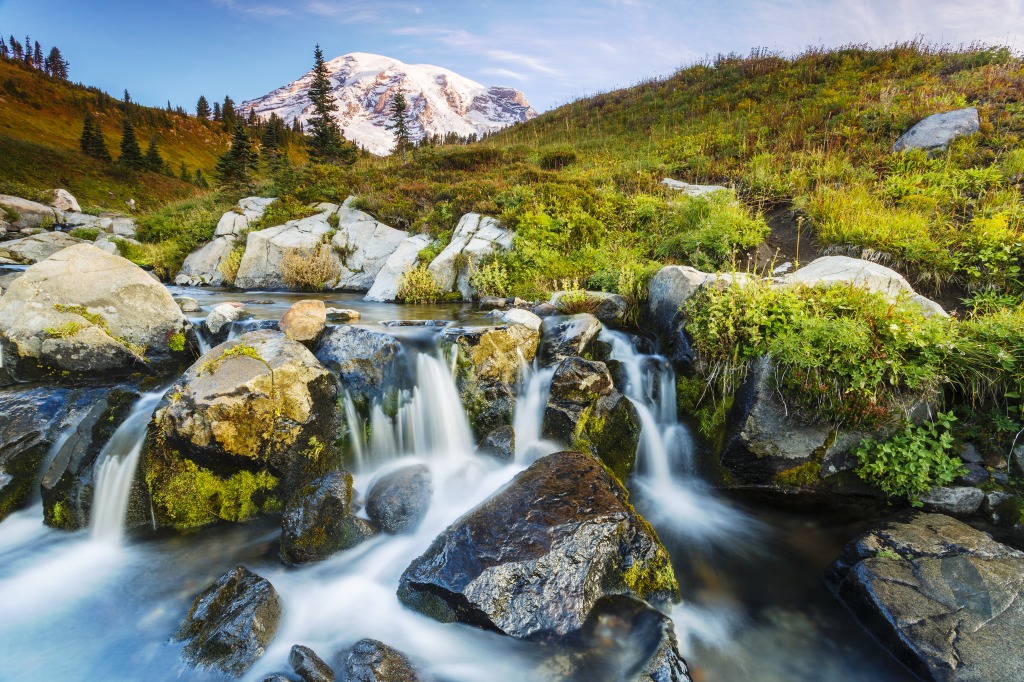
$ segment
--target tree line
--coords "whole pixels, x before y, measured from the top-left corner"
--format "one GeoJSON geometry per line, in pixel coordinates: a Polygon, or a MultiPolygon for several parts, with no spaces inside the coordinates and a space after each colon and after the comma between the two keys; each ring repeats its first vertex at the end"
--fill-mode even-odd
{"type": "Polygon", "coordinates": [[[23,43],[17,40],[13,34],[6,39],[0,34],[0,58],[22,62],[45,73],[51,77],[68,80],[69,63],[63,56],[59,48],[54,45],[45,56],[40,41],[32,41],[30,37],[26,35],[23,43]]]}

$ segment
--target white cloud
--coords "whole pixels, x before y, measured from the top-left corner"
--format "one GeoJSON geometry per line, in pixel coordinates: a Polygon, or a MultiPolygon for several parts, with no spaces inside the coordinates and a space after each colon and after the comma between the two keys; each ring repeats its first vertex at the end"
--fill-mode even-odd
{"type": "Polygon", "coordinates": [[[291,11],[287,8],[275,5],[265,4],[251,4],[242,0],[213,0],[214,4],[239,13],[260,18],[270,18],[290,15],[291,11]]]}

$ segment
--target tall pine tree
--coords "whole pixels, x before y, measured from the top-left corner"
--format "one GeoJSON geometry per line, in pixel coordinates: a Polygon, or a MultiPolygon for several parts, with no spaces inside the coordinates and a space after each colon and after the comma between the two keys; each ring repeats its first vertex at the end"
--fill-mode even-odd
{"type": "Polygon", "coordinates": [[[324,62],[321,48],[316,44],[314,53],[315,63],[313,71],[313,79],[309,89],[309,96],[314,112],[308,121],[309,130],[308,143],[311,159],[322,162],[352,164],[356,159],[357,154],[355,146],[347,143],[333,114],[338,108],[332,95],[328,71],[324,62]]]}
{"type": "Polygon", "coordinates": [[[255,146],[242,121],[236,121],[231,146],[227,152],[220,157],[216,166],[216,175],[221,184],[228,187],[249,190],[252,185],[253,173],[256,169],[258,164],[258,157],[255,146]]]}
{"type": "Polygon", "coordinates": [[[9,58],[10,54],[9,49],[3,37],[0,35],[0,57],[5,58],[9,58]]]}
{"type": "Polygon", "coordinates": [[[221,111],[222,125],[225,132],[231,132],[234,130],[237,119],[237,115],[234,107],[234,103],[230,96],[225,96],[224,101],[221,107],[221,111]]]}
{"type": "Polygon", "coordinates": [[[409,128],[407,118],[408,105],[403,94],[399,91],[393,99],[391,115],[391,120],[386,126],[387,129],[393,131],[395,136],[395,146],[392,153],[399,152],[401,155],[403,165],[406,161],[406,151],[411,145],[409,128]]]}
{"type": "Polygon", "coordinates": [[[212,120],[215,122],[221,122],[222,118],[221,108],[219,102],[214,102],[212,116],[212,120]]]}
{"type": "Polygon", "coordinates": [[[157,137],[154,133],[150,138],[147,150],[143,158],[143,167],[147,170],[157,173],[164,171],[164,161],[159,152],[157,137]]]}
{"type": "Polygon", "coordinates": [[[111,158],[108,150],[99,124],[93,118],[87,110],[83,125],[83,131],[80,141],[81,150],[87,155],[100,160],[110,162],[111,158]]]}
{"type": "Polygon", "coordinates": [[[196,110],[196,116],[201,120],[209,120],[211,113],[209,104],[205,96],[201,95],[197,101],[196,110]]]}
{"type": "Polygon", "coordinates": [[[134,127],[131,121],[131,117],[126,115],[124,118],[122,137],[120,148],[121,154],[119,160],[119,164],[130,169],[140,169],[144,167],[143,156],[135,135],[134,127]]]}
{"type": "Polygon", "coordinates": [[[68,80],[68,72],[69,64],[64,58],[58,47],[54,46],[45,60],[45,69],[48,74],[56,78],[64,80],[68,80]]]}
{"type": "Polygon", "coordinates": [[[23,48],[20,42],[12,35],[9,38],[11,54],[11,58],[15,60],[23,60],[23,48]]]}
{"type": "Polygon", "coordinates": [[[33,60],[33,64],[36,68],[43,69],[45,64],[42,48],[39,42],[35,41],[34,45],[33,60]]]}

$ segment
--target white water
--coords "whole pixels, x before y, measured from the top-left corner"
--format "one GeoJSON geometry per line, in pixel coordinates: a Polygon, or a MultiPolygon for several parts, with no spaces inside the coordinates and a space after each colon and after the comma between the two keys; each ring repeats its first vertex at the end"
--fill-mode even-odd
{"type": "Polygon", "coordinates": [[[362,470],[366,465],[363,448],[364,436],[363,422],[359,415],[351,396],[347,391],[343,391],[342,400],[345,422],[348,430],[349,442],[354,460],[356,471],[362,470]]]}
{"type": "Polygon", "coordinates": [[[446,459],[457,461],[467,453],[472,454],[474,449],[468,422],[452,376],[452,367],[446,364],[439,354],[421,352],[416,355],[416,382],[408,402],[399,409],[397,420],[401,424],[398,445],[402,451],[429,459],[446,459]],[[459,409],[451,409],[454,404],[459,409]]]}
{"type": "Polygon", "coordinates": [[[144,394],[136,403],[125,420],[113,434],[98,456],[94,499],[91,512],[90,535],[94,540],[117,544],[121,542],[124,531],[124,522],[133,480],[149,423],[153,412],[167,390],[144,394]]]}
{"type": "Polygon", "coordinates": [[[555,368],[539,368],[536,364],[530,365],[523,362],[513,422],[515,437],[515,462],[527,465],[539,458],[559,450],[558,444],[543,439],[541,435],[543,417],[555,368]]]}

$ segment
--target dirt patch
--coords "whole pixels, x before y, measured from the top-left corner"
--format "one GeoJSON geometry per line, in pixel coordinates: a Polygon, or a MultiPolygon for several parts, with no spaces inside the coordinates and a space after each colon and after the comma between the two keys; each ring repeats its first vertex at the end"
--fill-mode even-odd
{"type": "Polygon", "coordinates": [[[809,219],[790,204],[783,204],[764,211],[764,217],[770,229],[770,233],[765,242],[745,254],[741,266],[748,270],[754,270],[758,272],[769,271],[785,263],[806,264],[824,254],[822,253],[813,237],[809,219]]]}

